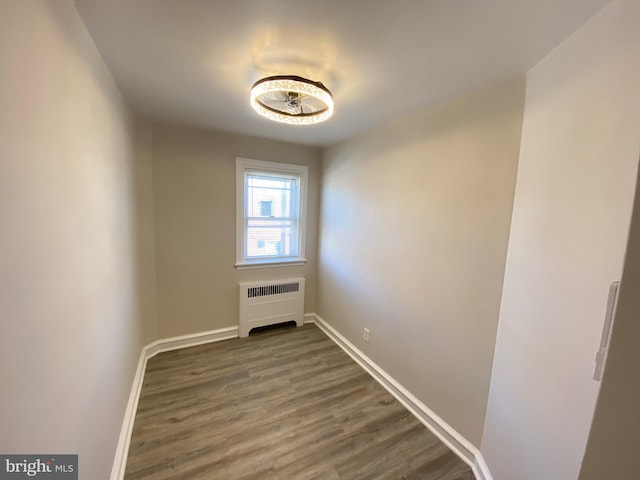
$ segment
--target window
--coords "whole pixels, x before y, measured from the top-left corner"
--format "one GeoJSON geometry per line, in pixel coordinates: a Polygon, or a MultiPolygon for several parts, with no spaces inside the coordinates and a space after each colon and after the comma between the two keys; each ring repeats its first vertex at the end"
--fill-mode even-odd
{"type": "Polygon", "coordinates": [[[237,256],[236,267],[243,268],[273,264],[299,264],[306,261],[304,254],[306,213],[306,192],[308,168],[304,166],[236,158],[237,218],[237,256]]]}

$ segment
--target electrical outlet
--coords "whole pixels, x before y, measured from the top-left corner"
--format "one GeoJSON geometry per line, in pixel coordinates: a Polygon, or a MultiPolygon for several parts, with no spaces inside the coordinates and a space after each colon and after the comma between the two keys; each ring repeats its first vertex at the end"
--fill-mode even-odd
{"type": "Polygon", "coordinates": [[[368,328],[364,328],[363,337],[363,338],[365,342],[369,343],[370,339],[370,331],[368,328]]]}

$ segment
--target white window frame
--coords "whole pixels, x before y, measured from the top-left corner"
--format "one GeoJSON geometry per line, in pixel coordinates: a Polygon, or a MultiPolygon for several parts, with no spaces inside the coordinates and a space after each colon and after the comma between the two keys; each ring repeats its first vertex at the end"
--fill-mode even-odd
{"type": "Polygon", "coordinates": [[[306,263],[305,249],[307,206],[308,166],[264,161],[237,157],[236,162],[236,260],[235,267],[239,269],[302,265],[306,263]],[[300,194],[298,226],[298,255],[294,257],[282,257],[251,259],[246,259],[246,231],[247,193],[245,175],[246,171],[259,171],[267,173],[277,173],[299,176],[300,180],[299,190],[300,194]]]}

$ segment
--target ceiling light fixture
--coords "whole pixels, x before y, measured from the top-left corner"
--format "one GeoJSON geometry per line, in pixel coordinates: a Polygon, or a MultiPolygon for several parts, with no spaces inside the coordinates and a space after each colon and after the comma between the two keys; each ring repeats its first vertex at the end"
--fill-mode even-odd
{"type": "Polygon", "coordinates": [[[277,122],[298,125],[305,125],[318,123],[326,120],[333,114],[334,104],[332,94],[321,82],[317,82],[293,75],[283,75],[266,77],[256,82],[252,87],[250,99],[251,105],[258,114],[277,122]]]}

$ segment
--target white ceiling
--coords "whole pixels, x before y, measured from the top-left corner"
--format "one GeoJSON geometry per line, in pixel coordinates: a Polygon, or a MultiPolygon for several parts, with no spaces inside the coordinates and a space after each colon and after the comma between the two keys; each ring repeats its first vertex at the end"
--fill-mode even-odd
{"type": "Polygon", "coordinates": [[[447,99],[525,72],[610,1],[606,0],[193,0],[76,0],[79,12],[124,95],[135,110],[161,120],[312,145],[327,145],[348,138],[389,120],[446,101],[447,99]],[[324,82],[333,93],[336,106],[334,117],[321,125],[293,126],[273,123],[255,114],[249,104],[249,90],[254,81],[268,74],[295,74],[324,82]]]}

